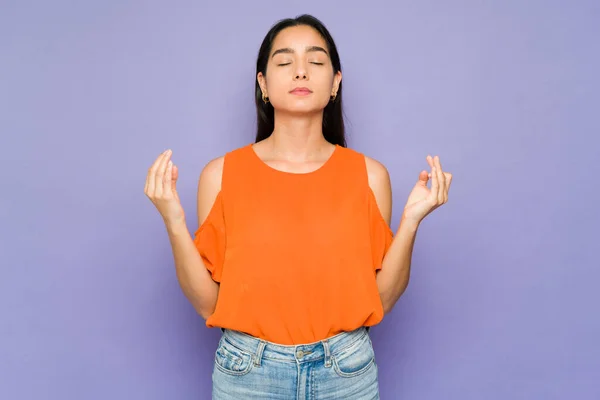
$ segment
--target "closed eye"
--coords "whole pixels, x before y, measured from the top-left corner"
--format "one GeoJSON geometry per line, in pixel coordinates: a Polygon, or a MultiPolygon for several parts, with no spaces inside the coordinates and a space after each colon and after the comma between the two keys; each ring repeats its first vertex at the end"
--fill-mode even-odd
{"type": "MultiPolygon", "coordinates": [[[[324,65],[324,63],[316,62],[311,62],[311,64],[318,65],[324,65]]],[[[280,66],[284,66],[292,64],[290,63],[283,63],[279,64],[276,65],[280,66]]]]}

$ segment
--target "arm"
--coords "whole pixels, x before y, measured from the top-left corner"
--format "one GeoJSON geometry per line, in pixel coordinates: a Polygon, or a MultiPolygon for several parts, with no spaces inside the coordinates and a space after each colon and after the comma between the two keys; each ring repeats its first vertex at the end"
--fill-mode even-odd
{"type": "MultiPolygon", "coordinates": [[[[173,252],[177,277],[184,294],[199,314],[206,320],[213,313],[216,305],[220,284],[212,280],[210,273],[205,266],[189,232],[184,220],[168,222],[166,226],[173,252]]],[[[197,209],[199,226],[204,222],[212,206],[221,187],[221,180],[223,161],[223,156],[209,162],[205,167],[200,175],[198,187],[197,209]]]]}
{"type": "MultiPolygon", "coordinates": [[[[391,245],[384,258],[382,268],[377,271],[377,284],[384,311],[384,315],[389,313],[408,285],[410,274],[411,261],[418,225],[403,217],[391,245]]],[[[369,178],[369,184],[375,196],[380,211],[385,221],[390,224],[392,209],[392,194],[389,174],[384,165],[373,159],[366,157],[367,170],[369,178]]]]}

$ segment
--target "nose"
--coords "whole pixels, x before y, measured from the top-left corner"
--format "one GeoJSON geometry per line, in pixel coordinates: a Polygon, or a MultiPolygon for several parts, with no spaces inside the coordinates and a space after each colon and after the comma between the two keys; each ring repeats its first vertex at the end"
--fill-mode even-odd
{"type": "Polygon", "coordinates": [[[307,71],[303,63],[297,63],[297,68],[296,68],[294,80],[308,80],[308,76],[307,71]]]}

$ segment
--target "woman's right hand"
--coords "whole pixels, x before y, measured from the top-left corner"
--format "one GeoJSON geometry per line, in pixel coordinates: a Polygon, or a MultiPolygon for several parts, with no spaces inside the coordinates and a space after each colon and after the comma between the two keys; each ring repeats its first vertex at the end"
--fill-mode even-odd
{"type": "Polygon", "coordinates": [[[168,150],[159,155],[158,157],[149,169],[146,180],[145,189],[145,193],[156,207],[166,223],[181,222],[185,220],[184,211],[176,190],[176,183],[178,176],[178,167],[173,164],[171,159],[172,151],[168,150]]]}

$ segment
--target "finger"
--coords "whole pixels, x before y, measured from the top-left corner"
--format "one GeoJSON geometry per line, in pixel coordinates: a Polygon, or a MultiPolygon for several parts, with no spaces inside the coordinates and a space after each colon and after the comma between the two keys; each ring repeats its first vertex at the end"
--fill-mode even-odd
{"type": "Polygon", "coordinates": [[[442,204],[446,203],[448,198],[447,193],[447,187],[448,183],[447,182],[445,173],[442,168],[441,165],[441,161],[438,156],[438,161],[440,166],[440,170],[441,186],[442,204]]]}
{"type": "Polygon", "coordinates": [[[149,193],[153,198],[156,194],[156,187],[157,189],[156,180],[156,175],[161,162],[164,157],[166,153],[166,151],[159,155],[151,167],[148,174],[149,184],[149,193]]]}
{"type": "Polygon", "coordinates": [[[163,155],[157,167],[155,177],[155,190],[156,196],[162,196],[164,191],[163,182],[164,176],[169,159],[171,154],[171,150],[167,150],[163,155]]]}
{"type": "Polygon", "coordinates": [[[149,196],[154,196],[156,187],[155,183],[155,179],[156,171],[161,161],[165,154],[165,152],[162,152],[157,158],[149,169],[147,177],[147,184],[148,182],[147,192],[149,196]]]}
{"type": "Polygon", "coordinates": [[[439,181],[438,176],[435,165],[432,169],[431,173],[432,177],[431,190],[431,195],[436,199],[436,203],[439,196],[439,181]]]}
{"type": "Polygon", "coordinates": [[[451,173],[445,172],[444,173],[444,174],[446,178],[447,186],[447,188],[448,190],[452,182],[452,177],[453,177],[451,173]]]}
{"type": "Polygon", "coordinates": [[[448,199],[448,195],[452,181],[452,174],[450,173],[445,172],[444,174],[445,174],[447,186],[446,187],[446,202],[448,199]]]}
{"type": "Polygon", "coordinates": [[[433,161],[433,159],[431,155],[427,155],[426,159],[428,163],[431,168],[434,166],[433,161]]]}
{"type": "Polygon", "coordinates": [[[172,160],[169,160],[167,164],[167,165],[163,180],[163,193],[166,194],[171,194],[172,192],[172,171],[173,165],[172,160]]]}
{"type": "Polygon", "coordinates": [[[436,167],[436,172],[438,180],[439,187],[438,198],[438,203],[440,204],[444,203],[445,193],[446,188],[445,177],[443,173],[439,156],[434,156],[434,160],[436,167]]]}
{"type": "Polygon", "coordinates": [[[441,164],[441,160],[438,155],[438,163],[440,167],[440,171],[441,177],[443,183],[441,193],[442,191],[443,199],[443,203],[446,203],[448,200],[448,196],[449,184],[448,175],[447,173],[443,171],[441,164]]]}
{"type": "Polygon", "coordinates": [[[178,168],[177,166],[173,164],[172,175],[172,190],[175,194],[176,190],[176,185],[178,177],[178,168]]]}
{"type": "Polygon", "coordinates": [[[144,192],[147,194],[145,195],[149,195],[150,182],[153,177],[152,173],[154,165],[157,164],[162,154],[158,156],[153,163],[148,169],[146,178],[144,192]]]}
{"type": "MultiPolygon", "coordinates": [[[[433,159],[431,155],[427,155],[426,158],[427,162],[432,170],[434,165],[433,163],[433,159]]],[[[431,179],[432,179],[432,174],[430,171],[428,174],[428,178],[431,179]]]]}

